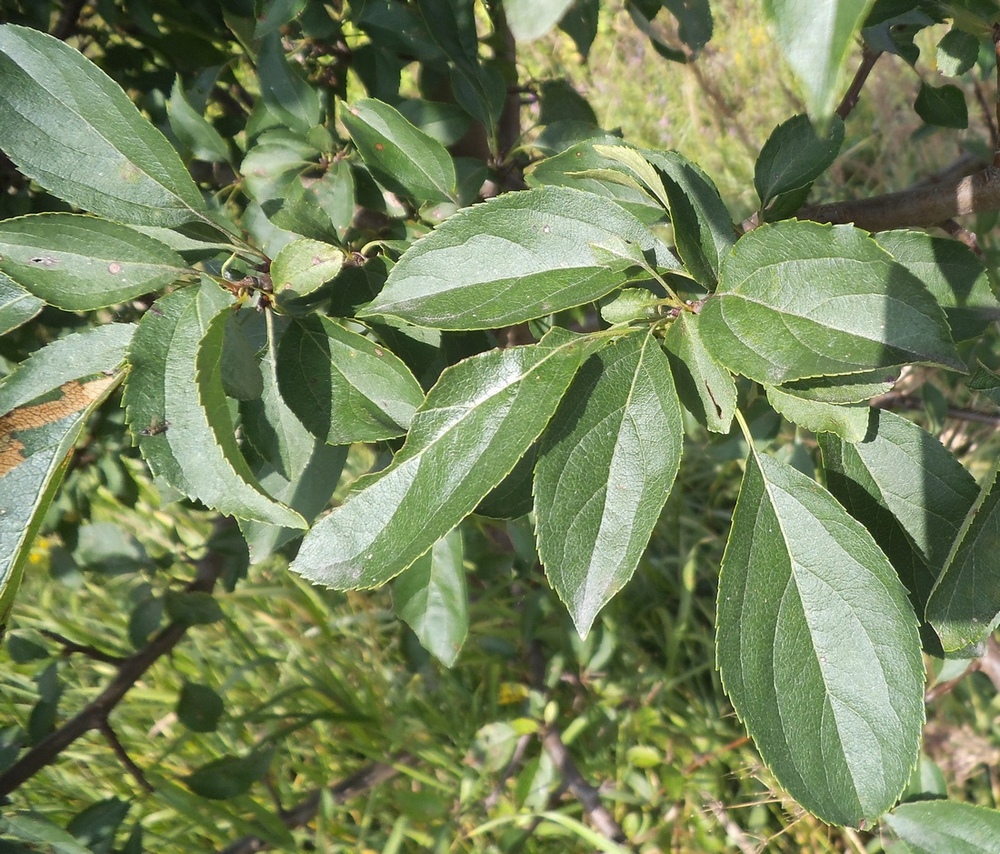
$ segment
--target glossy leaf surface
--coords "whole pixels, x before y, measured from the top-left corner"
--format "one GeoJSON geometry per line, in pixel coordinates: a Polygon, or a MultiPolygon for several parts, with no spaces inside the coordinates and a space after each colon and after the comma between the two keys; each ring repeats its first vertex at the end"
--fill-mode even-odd
{"type": "Polygon", "coordinates": [[[492,351],[468,359],[445,370],[415,415],[405,443],[389,467],[368,480],[308,533],[291,568],[312,582],[340,589],[372,587],[386,582],[412,564],[465,517],[505,477],[545,427],[586,353],[587,340],[554,328],[539,344],[492,351]]]}
{"type": "Polygon", "coordinates": [[[487,329],[518,323],[597,299],[627,281],[621,270],[597,262],[592,246],[617,245],[623,240],[637,244],[661,268],[677,267],[667,247],[626,211],[610,201],[586,192],[562,187],[545,187],[505,195],[457,212],[403,255],[390,274],[384,289],[358,316],[389,315],[420,325],[443,329],[487,329]]]}
{"type": "Polygon", "coordinates": [[[64,476],[72,450],[90,414],[121,381],[121,367],[134,326],[119,324],[71,335],[37,352],[0,383],[0,623],[6,622],[32,544],[46,512],[64,476]]]}
{"type": "Polygon", "coordinates": [[[978,495],[978,488],[973,478],[940,442],[913,422],[884,410],[873,410],[871,418],[871,429],[864,441],[852,445],[830,436],[820,436],[828,488],[855,519],[864,524],[893,564],[910,593],[918,614],[922,614],[934,582],[946,562],[953,542],[978,495]]]}
{"type": "Polygon", "coordinates": [[[278,357],[278,380],[282,396],[290,408],[312,434],[332,445],[392,438],[404,434],[423,398],[423,391],[405,364],[385,347],[318,314],[293,324],[282,336],[278,357]]]}
{"type": "Polygon", "coordinates": [[[1000,854],[1000,812],[969,804],[952,801],[934,800],[902,804],[883,817],[883,821],[905,844],[911,854],[1000,854]]]}
{"type": "Polygon", "coordinates": [[[4,275],[0,275],[0,335],[6,334],[34,317],[43,307],[44,303],[4,275]]]}
{"type": "Polygon", "coordinates": [[[778,44],[799,81],[804,92],[809,113],[824,123],[832,116],[838,92],[838,76],[863,22],[875,0],[818,0],[805,4],[792,0],[765,0],[764,7],[775,33],[778,44]]]}
{"type": "Polygon", "coordinates": [[[896,573],[866,530],[814,481],[787,465],[751,451],[722,565],[718,598],[718,661],[725,689],[767,763],[783,786],[806,808],[830,823],[850,825],[875,818],[892,806],[906,784],[917,757],[924,712],[923,696],[924,672],[916,619],[896,573]]]}
{"type": "Polygon", "coordinates": [[[534,498],[539,553],[551,585],[565,603],[581,636],[587,635],[599,611],[630,580],[643,553],[676,476],[681,456],[683,433],[681,413],[668,359],[652,335],[640,332],[623,337],[590,357],[581,369],[543,437],[535,473],[534,498]]]}
{"type": "Polygon", "coordinates": [[[118,85],[73,48],[47,34],[13,25],[0,25],[0,146],[24,173],[53,194],[85,210],[122,222],[170,227],[205,217],[206,205],[173,147],[138,111],[118,85]]]}
{"type": "Polygon", "coordinates": [[[146,293],[158,291],[189,271],[188,267],[179,255],[161,242],[126,226],[90,216],[50,212],[0,221],[0,270],[33,294],[51,305],[68,310],[91,310],[126,301],[146,293]]]}
{"type": "Polygon", "coordinates": [[[341,118],[366,164],[376,179],[388,189],[414,199],[419,202],[445,202],[457,200],[455,164],[442,144],[414,126],[393,107],[374,99],[362,99],[341,111],[341,118]]]}
{"type": "Polygon", "coordinates": [[[178,290],[156,302],[155,311],[145,313],[128,354],[131,369],[124,399],[127,421],[151,470],[180,491],[226,514],[297,528],[306,526],[300,515],[267,496],[255,480],[236,443],[232,419],[222,387],[220,358],[231,297],[210,281],[199,287],[178,290]]]}
{"type": "Polygon", "coordinates": [[[943,312],[918,279],[897,263],[863,232],[850,226],[827,226],[806,222],[787,221],[763,226],[745,235],[724,262],[717,294],[706,301],[699,318],[704,340],[717,361],[734,371],[762,383],[778,384],[824,375],[839,375],[914,362],[938,365],[960,371],[966,370],[951,340],[943,312]]]}
{"type": "Polygon", "coordinates": [[[818,135],[807,115],[797,115],[778,126],[773,130],[758,156],[755,166],[754,185],[764,209],[778,196],[808,186],[831,165],[839,152],[844,139],[844,122],[837,117],[833,118],[825,136],[818,135]]]}

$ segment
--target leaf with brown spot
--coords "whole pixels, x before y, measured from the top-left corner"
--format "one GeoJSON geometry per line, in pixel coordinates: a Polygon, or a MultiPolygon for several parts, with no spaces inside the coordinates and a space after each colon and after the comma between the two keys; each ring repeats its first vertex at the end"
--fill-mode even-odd
{"type": "Polygon", "coordinates": [[[5,621],[17,592],[24,565],[41,522],[61,482],[74,447],[91,413],[105,400],[125,375],[121,368],[134,326],[114,324],[68,336],[43,348],[19,366],[14,373],[0,381],[0,623],[5,621]]]}

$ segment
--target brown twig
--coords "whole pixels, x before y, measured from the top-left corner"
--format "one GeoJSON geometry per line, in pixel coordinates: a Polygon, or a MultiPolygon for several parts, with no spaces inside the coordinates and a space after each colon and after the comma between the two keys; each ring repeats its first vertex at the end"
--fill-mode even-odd
{"type": "Polygon", "coordinates": [[[601,834],[615,842],[623,843],[628,840],[621,827],[615,820],[601,800],[598,790],[589,784],[581,775],[571,755],[565,746],[557,729],[550,726],[545,728],[541,737],[543,746],[553,761],[568,789],[580,802],[591,823],[601,834]]]}
{"type": "Polygon", "coordinates": [[[950,692],[967,676],[972,673],[981,672],[991,681],[996,691],[1000,694],[1000,645],[994,635],[987,637],[985,653],[980,657],[972,661],[966,669],[956,678],[935,685],[928,689],[925,695],[925,703],[931,703],[950,692]]]}
{"type": "MultiPolygon", "coordinates": [[[[995,115],[996,119],[995,124],[998,130],[997,139],[1000,139],[1000,23],[993,24],[993,36],[995,55],[997,59],[996,74],[996,80],[997,94],[995,104],[995,115]]],[[[1000,145],[995,141],[993,165],[1000,166],[1000,145]]]]}
{"type": "MultiPolygon", "coordinates": [[[[391,763],[376,762],[364,767],[357,772],[323,790],[316,790],[306,797],[301,803],[287,811],[281,811],[280,818],[287,828],[292,829],[303,826],[312,820],[318,811],[324,791],[328,792],[337,804],[344,803],[400,774],[400,768],[416,765],[417,761],[415,757],[407,753],[400,753],[393,757],[391,763]]],[[[221,854],[253,854],[269,847],[269,843],[259,837],[248,835],[232,843],[222,850],[221,854]]]]}
{"type": "Polygon", "coordinates": [[[934,185],[913,187],[906,190],[865,199],[843,201],[806,207],[798,213],[798,218],[829,223],[853,223],[859,227],[872,232],[905,227],[928,227],[942,223],[955,217],[980,212],[1000,210],[1000,166],[990,166],[973,175],[934,185]]]}
{"type": "Polygon", "coordinates": [[[86,0],[67,0],[59,17],[50,34],[56,38],[61,40],[65,40],[75,34],[78,27],[79,17],[82,10],[86,3],[86,0]]]}
{"type": "MultiPolygon", "coordinates": [[[[61,753],[83,735],[94,730],[103,730],[112,711],[147,670],[160,658],[172,650],[186,633],[188,625],[174,621],[169,624],[141,649],[121,663],[114,677],[103,691],[76,715],[37,744],[14,764],[0,775],[0,797],[7,796],[35,774],[59,758],[61,753]]],[[[198,562],[195,577],[185,588],[189,591],[211,592],[223,568],[223,555],[213,550],[198,562]]],[[[217,534],[234,523],[229,519],[223,519],[215,526],[217,534]]]]}
{"type": "MultiPolygon", "coordinates": [[[[602,835],[616,842],[626,842],[627,838],[622,829],[601,801],[598,790],[592,786],[582,777],[571,755],[565,746],[556,727],[549,725],[543,729],[540,737],[543,746],[559,771],[566,788],[579,800],[592,824],[602,835]]],[[[539,643],[533,642],[529,650],[529,665],[532,682],[537,689],[547,693],[544,678],[544,661],[539,643]]]]}
{"type": "MultiPolygon", "coordinates": [[[[890,392],[872,399],[870,403],[874,408],[893,410],[899,409],[908,410],[922,410],[926,404],[921,398],[903,393],[895,392],[890,392]]],[[[948,406],[947,417],[958,420],[989,425],[995,427],[1000,427],[1000,415],[980,411],[948,406]]]]}
{"type": "Polygon", "coordinates": [[[153,792],[154,788],[149,782],[141,768],[133,761],[122,744],[108,721],[104,719],[98,727],[115,754],[144,790],[148,792],[153,792]]]}
{"type": "Polygon", "coordinates": [[[975,233],[963,227],[953,219],[949,219],[938,226],[952,237],[964,244],[978,256],[984,258],[984,252],[975,233]]]}
{"type": "Polygon", "coordinates": [[[882,51],[872,49],[865,43],[862,48],[862,61],[849,87],[836,111],[837,115],[844,121],[858,103],[861,91],[882,52],[882,51]]]}
{"type": "Polygon", "coordinates": [[[126,659],[120,656],[111,655],[100,650],[93,646],[79,644],[52,630],[43,629],[39,632],[44,636],[56,642],[62,647],[61,653],[65,658],[75,653],[80,653],[95,661],[120,666],[126,659]]]}

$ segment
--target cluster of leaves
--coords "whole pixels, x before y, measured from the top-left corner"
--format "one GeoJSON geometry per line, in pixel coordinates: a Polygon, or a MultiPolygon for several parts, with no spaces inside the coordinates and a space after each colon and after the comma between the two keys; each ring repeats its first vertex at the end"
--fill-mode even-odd
{"type": "MultiPolygon", "coordinates": [[[[569,107],[518,148],[504,129],[518,106],[506,38],[531,39],[560,23],[585,53],[596,29],[595,3],[510,3],[490,8],[486,38],[474,4],[451,0],[355,3],[335,16],[321,3],[204,3],[187,10],[210,26],[206,52],[220,54],[217,32],[246,62],[175,81],[164,111],[169,140],[95,64],[69,45],[33,28],[0,26],[0,146],[22,176],[71,207],[0,220],[0,327],[15,330],[45,306],[75,313],[121,306],[117,318],[42,346],[0,385],[0,612],[9,613],[33,541],[88,418],[122,384],[127,428],[162,487],[237,520],[255,562],[303,536],[290,568],[313,583],[344,590],[393,583],[398,613],[442,662],[453,663],[468,631],[462,532],[467,517],[533,518],[539,562],[582,636],[635,572],[682,462],[685,435],[744,433],[749,453],[718,586],[718,663],[728,695],[776,777],[802,805],[828,822],[849,825],[876,819],[893,806],[912,774],[923,721],[924,651],[967,657],[997,624],[1000,594],[992,569],[1000,492],[991,479],[984,489],[935,438],[910,421],[869,407],[912,363],[966,373],[997,307],[982,262],[962,244],[915,230],[879,233],[790,219],[840,150],[844,124],[833,116],[837,76],[859,31],[873,48],[909,55],[913,30],[944,19],[955,22],[942,49],[958,74],[1000,18],[990,3],[830,2],[820,17],[790,0],[763,3],[811,110],[776,127],[756,161],[760,226],[741,235],[710,177],[678,153],[637,148],[584,120],[586,108],[560,90],[569,107]],[[755,447],[749,421],[766,408],[820,437],[825,485],[755,447]],[[392,454],[323,517],[353,443],[373,443],[392,454]],[[213,89],[247,100],[239,134],[223,135],[211,119],[213,89]],[[518,182],[521,164],[536,153],[523,190],[483,198],[518,182]],[[399,95],[414,62],[422,98],[399,95]],[[367,97],[347,97],[350,78],[367,97]],[[213,177],[193,180],[210,163],[213,177]]],[[[712,35],[708,4],[662,2],[677,30],[669,38],[651,23],[662,4],[632,1],[629,11],[667,59],[691,59],[712,35]]],[[[902,836],[932,818],[904,805],[888,821],[902,836]]],[[[968,825],[967,809],[929,810],[957,833],[968,825]]],[[[920,114],[948,126],[929,89],[917,102],[920,114]]],[[[1000,380],[979,370],[978,386],[990,391],[1000,380]]]]}

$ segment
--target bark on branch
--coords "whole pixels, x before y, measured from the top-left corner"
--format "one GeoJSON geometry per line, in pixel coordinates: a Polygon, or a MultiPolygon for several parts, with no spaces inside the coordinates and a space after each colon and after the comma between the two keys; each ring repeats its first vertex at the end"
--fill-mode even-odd
{"type": "MultiPolygon", "coordinates": [[[[0,798],[5,797],[41,770],[58,759],[61,753],[84,734],[96,730],[103,731],[106,737],[109,731],[108,717],[129,690],[156,661],[175,647],[187,631],[188,626],[175,621],[165,627],[141,649],[121,663],[114,677],[104,690],[75,716],[38,743],[0,776],[0,798]]],[[[223,569],[223,556],[217,552],[210,552],[198,563],[195,577],[186,589],[190,591],[211,592],[223,569]]],[[[216,534],[233,522],[225,518],[216,527],[216,534]]],[[[134,775],[139,769],[126,765],[134,775]]]]}
{"type": "Polygon", "coordinates": [[[942,183],[915,187],[906,190],[866,199],[830,203],[806,207],[799,211],[797,218],[829,223],[852,223],[865,230],[874,232],[906,227],[929,227],[953,218],[973,213],[1000,210],[1000,167],[989,166],[976,174],[942,183]]]}

